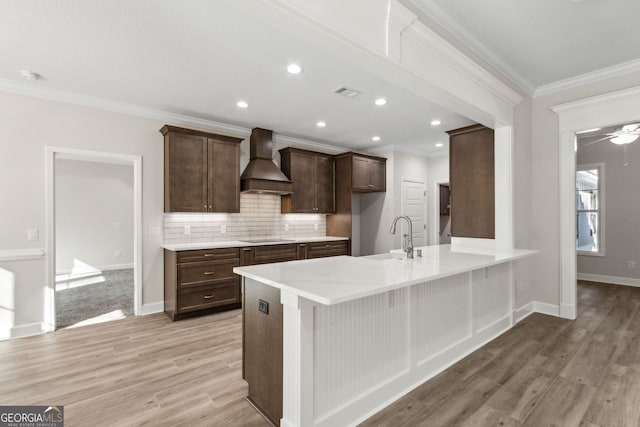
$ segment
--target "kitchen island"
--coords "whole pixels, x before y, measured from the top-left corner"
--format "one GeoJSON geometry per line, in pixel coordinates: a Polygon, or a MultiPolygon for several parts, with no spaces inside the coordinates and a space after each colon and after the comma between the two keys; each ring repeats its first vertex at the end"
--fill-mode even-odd
{"type": "Polygon", "coordinates": [[[255,372],[253,364],[260,363],[281,376],[281,395],[274,401],[272,394],[280,391],[269,387],[270,382],[261,376],[257,387],[248,376],[250,401],[282,426],[347,426],[362,421],[464,356],[513,326],[514,292],[511,262],[536,253],[528,250],[489,251],[440,245],[420,248],[422,256],[406,260],[401,252],[365,257],[338,257],[235,268],[234,272],[243,277],[245,295],[244,372],[255,372]],[[270,359],[258,356],[273,346],[281,346],[282,367],[270,359]],[[274,316],[280,315],[280,334],[267,328],[259,331],[274,316]],[[263,407],[281,402],[281,419],[275,420],[274,411],[263,407]]]}

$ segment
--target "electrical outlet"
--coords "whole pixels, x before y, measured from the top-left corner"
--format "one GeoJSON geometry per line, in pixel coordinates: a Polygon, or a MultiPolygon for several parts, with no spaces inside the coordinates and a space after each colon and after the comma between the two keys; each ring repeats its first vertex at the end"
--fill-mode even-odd
{"type": "Polygon", "coordinates": [[[634,261],[628,261],[628,268],[633,269],[637,268],[636,267],[636,262],[634,261]]]}
{"type": "Polygon", "coordinates": [[[224,224],[220,226],[220,232],[221,234],[225,234],[227,231],[227,226],[224,224]]]}
{"type": "Polygon", "coordinates": [[[190,235],[191,233],[191,227],[187,225],[188,226],[184,226],[184,235],[190,235]]]}
{"type": "Polygon", "coordinates": [[[319,227],[317,223],[315,223],[314,226],[314,231],[318,231],[319,227]]]}
{"type": "Polygon", "coordinates": [[[116,257],[121,257],[122,255],[122,251],[120,250],[116,250],[113,252],[113,256],[116,257]]]}
{"type": "Polygon", "coordinates": [[[160,227],[153,226],[155,227],[149,227],[148,229],[148,233],[149,237],[159,237],[161,233],[160,227]]]}
{"type": "Polygon", "coordinates": [[[284,231],[287,232],[289,231],[289,224],[284,224],[284,231]]]}
{"type": "Polygon", "coordinates": [[[27,232],[27,240],[30,241],[37,241],[39,238],[39,234],[38,229],[28,229],[27,232]]]}

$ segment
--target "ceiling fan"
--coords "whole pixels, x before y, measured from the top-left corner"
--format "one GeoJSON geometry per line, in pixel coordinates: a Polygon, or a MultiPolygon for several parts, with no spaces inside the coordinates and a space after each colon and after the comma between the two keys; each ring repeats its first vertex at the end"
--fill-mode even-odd
{"type": "Polygon", "coordinates": [[[621,128],[610,133],[607,133],[605,137],[589,143],[585,144],[585,146],[591,145],[601,141],[608,140],[613,143],[619,145],[624,145],[629,144],[637,140],[640,136],[640,123],[634,123],[625,125],[621,128]]]}
{"type": "Polygon", "coordinates": [[[622,145],[624,154],[623,165],[628,167],[628,153],[627,146],[640,138],[640,123],[633,123],[624,125],[619,129],[609,133],[604,137],[583,145],[584,147],[607,140],[617,145],[622,145]]]}

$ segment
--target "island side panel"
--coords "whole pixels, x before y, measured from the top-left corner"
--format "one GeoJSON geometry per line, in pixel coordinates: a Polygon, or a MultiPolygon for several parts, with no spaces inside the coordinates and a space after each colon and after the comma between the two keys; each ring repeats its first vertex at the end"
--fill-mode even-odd
{"type": "Polygon", "coordinates": [[[243,331],[243,375],[248,384],[248,400],[275,425],[279,425],[282,414],[283,346],[283,315],[279,290],[248,278],[244,278],[243,331]]]}
{"type": "MultiPolygon", "coordinates": [[[[510,262],[419,284],[336,305],[318,305],[312,310],[313,340],[308,346],[313,350],[313,356],[306,356],[306,363],[313,362],[312,391],[308,392],[313,401],[313,421],[309,423],[291,423],[286,426],[312,425],[319,427],[357,424],[388,405],[399,396],[403,395],[511,327],[511,287],[510,262]]],[[[304,404],[304,394],[301,390],[298,403],[284,399],[284,413],[296,411],[295,405],[304,404]]],[[[296,320],[290,331],[299,341],[305,337],[300,328],[300,320],[296,320]]],[[[285,351],[285,394],[287,381],[305,382],[286,376],[293,375],[287,365],[287,351],[285,351]]],[[[285,344],[289,332],[285,307],[285,344]]],[[[291,354],[292,359],[299,356],[291,354]]]]}

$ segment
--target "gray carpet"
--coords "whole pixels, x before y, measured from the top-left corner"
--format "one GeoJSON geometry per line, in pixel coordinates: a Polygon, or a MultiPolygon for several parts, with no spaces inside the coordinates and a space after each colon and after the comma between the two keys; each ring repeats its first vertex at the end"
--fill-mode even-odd
{"type": "Polygon", "coordinates": [[[121,270],[105,271],[100,274],[93,276],[68,280],[57,283],[63,288],[68,287],[68,289],[57,290],[55,302],[56,312],[56,328],[63,328],[93,318],[120,310],[126,315],[134,315],[134,290],[133,269],[121,270]],[[104,281],[96,283],[90,283],[102,280],[104,276],[104,281]]]}

